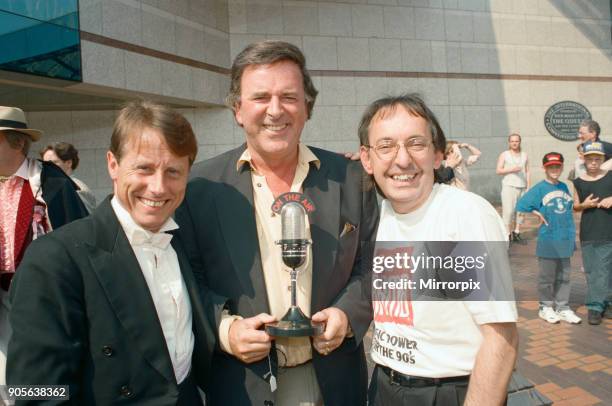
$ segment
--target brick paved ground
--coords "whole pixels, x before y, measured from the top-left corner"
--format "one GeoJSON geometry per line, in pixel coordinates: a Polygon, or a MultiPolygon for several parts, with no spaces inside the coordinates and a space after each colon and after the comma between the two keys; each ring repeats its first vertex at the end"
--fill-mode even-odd
{"type": "MultiPolygon", "coordinates": [[[[527,216],[522,234],[527,238],[524,244],[512,244],[510,251],[510,259],[513,271],[519,316],[518,324],[520,340],[517,370],[534,384],[538,390],[559,406],[612,405],[612,320],[604,320],[600,326],[592,326],[587,323],[584,302],[586,284],[582,266],[581,254],[578,250],[572,259],[571,292],[570,305],[584,321],[578,325],[571,325],[564,323],[552,325],[538,318],[537,287],[538,268],[535,253],[535,240],[537,229],[537,223],[535,217],[527,216]]],[[[371,331],[365,339],[368,352],[371,341],[371,331]]]]}
{"type": "MultiPolygon", "coordinates": [[[[552,325],[538,318],[538,303],[532,299],[537,298],[536,290],[538,269],[535,254],[536,220],[529,216],[526,220],[526,235],[529,239],[525,245],[512,245],[510,252],[510,258],[515,276],[514,280],[518,298],[520,345],[520,352],[517,368],[523,375],[534,383],[536,387],[557,405],[595,405],[612,404],[612,320],[604,320],[600,326],[588,325],[587,314],[584,304],[586,285],[580,250],[576,252],[571,262],[572,266],[570,306],[584,321],[578,325],[563,323],[552,325]]],[[[574,219],[579,225],[579,216],[574,219]]]]}

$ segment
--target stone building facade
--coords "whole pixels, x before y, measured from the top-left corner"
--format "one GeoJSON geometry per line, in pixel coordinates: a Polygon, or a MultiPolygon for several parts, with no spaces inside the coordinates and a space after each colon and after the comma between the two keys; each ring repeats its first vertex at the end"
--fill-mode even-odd
{"type": "Polygon", "coordinates": [[[302,135],[305,143],[341,152],[357,150],[357,123],[366,105],[377,97],[404,92],[419,92],[437,115],[448,138],[472,143],[483,151],[482,159],[471,170],[473,190],[494,202],[499,201],[500,179],[493,172],[498,154],[506,148],[506,137],[513,131],[521,134],[535,180],[541,179],[540,157],[551,149],[563,153],[571,163],[576,155],[576,142],[560,141],[549,134],[544,125],[544,113],[554,103],[568,99],[583,104],[601,125],[603,139],[610,141],[612,130],[612,50],[610,0],[341,0],[335,1],[259,0],[80,0],[78,12],[82,74],[81,82],[60,81],[0,71],[0,104],[23,106],[33,127],[46,131],[40,145],[59,140],[73,143],[79,149],[82,163],[76,174],[101,198],[111,190],[104,160],[116,111],[121,102],[139,96],[167,102],[181,109],[193,124],[200,146],[199,160],[211,157],[243,142],[243,134],[222,102],[229,85],[229,68],[233,57],[248,43],[263,39],[281,39],[294,43],[304,51],[319,94],[313,116],[302,135]]]}

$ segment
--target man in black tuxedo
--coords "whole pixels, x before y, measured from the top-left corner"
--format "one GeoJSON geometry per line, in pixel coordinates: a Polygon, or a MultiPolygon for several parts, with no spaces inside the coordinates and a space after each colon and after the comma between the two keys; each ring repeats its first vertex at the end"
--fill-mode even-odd
{"type": "Polygon", "coordinates": [[[361,266],[362,242],[372,239],[378,215],[375,191],[364,188],[361,167],[338,154],[300,144],[301,132],[312,111],[317,93],[306,70],[304,56],[296,46],[280,41],[265,41],[249,45],[233,62],[228,103],[246,136],[246,144],[194,167],[185,201],[175,214],[196,276],[212,293],[206,299],[207,310],[215,315],[219,346],[213,356],[213,375],[207,400],[210,405],[340,405],[366,405],[367,370],[362,340],[372,319],[367,266],[361,266]],[[290,305],[289,274],[281,261],[280,248],[273,242],[281,236],[280,217],[271,211],[274,198],[289,191],[303,193],[314,202],[316,210],[309,215],[307,228],[313,243],[307,261],[300,269],[297,293],[298,305],[315,321],[327,324],[324,333],[318,337],[282,338],[269,336],[263,329],[265,324],[281,318],[290,305]]]}
{"type": "Polygon", "coordinates": [[[121,111],[114,126],[110,150],[107,154],[108,169],[114,185],[114,196],[108,198],[89,216],[32,242],[12,283],[10,320],[13,330],[8,351],[7,380],[10,385],[69,385],[70,404],[80,405],[109,404],[192,405],[202,404],[196,385],[203,386],[210,372],[210,357],[214,343],[212,328],[204,313],[200,291],[178,237],[173,233],[178,227],[170,216],[183,199],[190,167],[197,152],[197,143],[191,127],[184,117],[165,106],[139,100],[129,104],[121,111]]]}

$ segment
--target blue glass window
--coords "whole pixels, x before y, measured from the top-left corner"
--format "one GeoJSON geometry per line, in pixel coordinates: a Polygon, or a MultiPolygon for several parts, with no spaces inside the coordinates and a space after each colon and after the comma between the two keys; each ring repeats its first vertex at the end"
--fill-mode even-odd
{"type": "Polygon", "coordinates": [[[0,0],[0,69],[74,81],[82,81],[79,27],[78,22],[78,5],[76,0],[27,0],[23,1],[5,0],[0,0]]]}

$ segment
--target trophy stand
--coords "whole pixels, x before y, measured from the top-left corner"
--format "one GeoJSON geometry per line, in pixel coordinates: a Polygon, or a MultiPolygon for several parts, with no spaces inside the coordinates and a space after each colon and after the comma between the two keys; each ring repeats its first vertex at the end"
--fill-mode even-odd
{"type": "Polygon", "coordinates": [[[316,336],[322,334],[324,330],[324,323],[312,322],[301,310],[297,304],[297,270],[305,261],[307,253],[307,247],[312,242],[304,237],[304,220],[306,213],[304,207],[298,203],[294,202],[284,204],[281,211],[283,223],[283,239],[275,242],[281,246],[283,263],[292,270],[290,271],[291,287],[291,305],[281,320],[277,322],[266,324],[265,330],[270,336],[291,337],[297,337],[316,336]],[[297,223],[297,233],[289,228],[297,223]]]}

